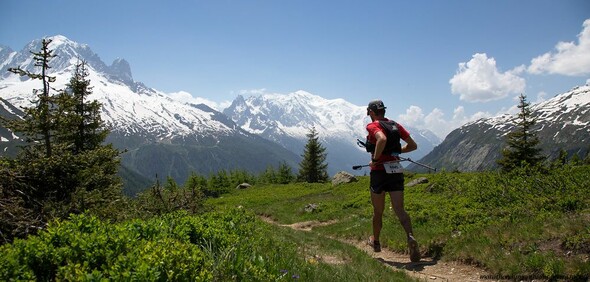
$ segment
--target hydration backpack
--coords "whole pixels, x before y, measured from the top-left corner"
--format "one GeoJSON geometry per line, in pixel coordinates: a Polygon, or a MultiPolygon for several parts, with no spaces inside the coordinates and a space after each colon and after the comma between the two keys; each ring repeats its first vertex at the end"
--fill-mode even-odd
{"type": "Polygon", "coordinates": [[[390,155],[397,154],[401,154],[401,144],[400,140],[401,140],[400,134],[397,127],[397,123],[392,120],[379,120],[379,124],[384,130],[387,138],[387,142],[384,151],[383,149],[383,154],[390,155]]]}
{"type": "MultiPolygon", "coordinates": [[[[381,125],[387,138],[387,142],[382,154],[388,155],[401,154],[401,144],[400,142],[401,138],[397,126],[397,122],[390,120],[379,120],[380,127],[381,125]]],[[[369,142],[367,137],[366,143],[362,143],[365,147],[367,152],[373,153],[375,149],[375,144],[369,142]]]]}

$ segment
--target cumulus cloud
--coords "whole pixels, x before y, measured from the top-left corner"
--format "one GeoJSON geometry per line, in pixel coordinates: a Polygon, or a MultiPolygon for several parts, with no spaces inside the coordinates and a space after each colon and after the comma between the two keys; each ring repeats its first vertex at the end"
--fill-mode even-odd
{"type": "Polygon", "coordinates": [[[167,93],[168,96],[176,100],[183,102],[191,102],[196,99],[189,93],[184,91],[178,91],[180,92],[167,93]]]}
{"type": "Polygon", "coordinates": [[[421,108],[417,106],[412,105],[407,109],[405,114],[401,114],[400,113],[398,121],[399,120],[405,124],[410,124],[414,125],[419,124],[423,121],[424,117],[424,115],[421,108]]]}
{"type": "Polygon", "coordinates": [[[525,80],[518,75],[524,71],[524,66],[518,66],[512,70],[501,73],[498,69],[494,58],[488,58],[486,53],[475,53],[469,62],[463,62],[459,64],[459,68],[456,74],[450,80],[452,94],[459,94],[461,100],[472,102],[487,102],[501,99],[512,93],[521,93],[524,91],[526,84],[525,80]]]}
{"type": "Polygon", "coordinates": [[[219,103],[212,101],[199,97],[195,97],[190,94],[190,93],[183,91],[178,91],[180,92],[167,93],[166,95],[173,99],[184,103],[199,104],[204,104],[218,111],[219,111],[230,105],[232,103],[227,101],[219,103]]]}
{"type": "Polygon", "coordinates": [[[447,118],[442,110],[437,108],[433,109],[430,113],[426,114],[424,112],[420,107],[412,105],[408,108],[404,114],[400,114],[397,119],[401,124],[417,128],[430,130],[442,139],[453,130],[469,122],[477,120],[481,118],[491,117],[492,114],[485,112],[478,112],[472,115],[466,116],[464,107],[460,106],[454,109],[453,115],[451,118],[447,118]]]}
{"type": "Polygon", "coordinates": [[[583,24],[583,29],[578,36],[578,44],[571,42],[558,42],[555,48],[554,52],[549,52],[539,56],[531,60],[531,64],[528,68],[528,72],[535,74],[549,73],[550,74],[558,74],[570,76],[578,76],[590,74],[590,19],[586,19],[583,24]]]}
{"type": "Polygon", "coordinates": [[[546,92],[542,91],[537,94],[536,101],[533,101],[534,104],[540,103],[546,101],[547,99],[548,94],[546,92]]]}

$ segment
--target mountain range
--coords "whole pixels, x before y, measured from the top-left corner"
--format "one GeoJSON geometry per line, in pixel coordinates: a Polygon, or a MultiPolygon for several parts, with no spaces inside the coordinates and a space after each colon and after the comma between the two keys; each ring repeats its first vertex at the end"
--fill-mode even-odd
{"type": "MultiPolygon", "coordinates": [[[[85,61],[88,68],[92,91],[89,99],[96,100],[102,104],[101,116],[111,132],[107,140],[125,152],[122,156],[122,164],[128,170],[148,179],[170,176],[181,183],[193,172],[206,175],[221,170],[244,169],[253,172],[259,172],[285,161],[296,172],[310,128],[315,127],[328,154],[328,172],[332,175],[341,170],[350,170],[351,166],[368,161],[368,154],[356,145],[356,139],[365,139],[365,108],[351,104],[341,99],[330,100],[302,91],[286,94],[270,94],[245,98],[239,95],[229,107],[221,112],[203,104],[195,104],[183,102],[133,79],[130,64],[123,59],[117,59],[110,65],[105,64],[87,45],[74,42],[60,35],[47,38],[53,40],[49,46],[55,56],[50,63],[50,75],[57,78],[51,87],[63,89],[71,76],[75,65],[79,60],[85,61]]],[[[18,67],[33,72],[40,72],[34,64],[31,52],[40,50],[42,39],[37,39],[29,43],[20,51],[16,52],[7,47],[0,46],[0,113],[10,118],[22,116],[19,108],[31,106],[34,89],[42,88],[40,82],[15,75],[7,71],[9,67],[18,67]]],[[[414,153],[418,158],[426,154],[441,141],[431,132],[409,128],[421,149],[414,153]]],[[[5,128],[0,128],[0,152],[4,155],[14,155],[19,137],[5,128]]]]}

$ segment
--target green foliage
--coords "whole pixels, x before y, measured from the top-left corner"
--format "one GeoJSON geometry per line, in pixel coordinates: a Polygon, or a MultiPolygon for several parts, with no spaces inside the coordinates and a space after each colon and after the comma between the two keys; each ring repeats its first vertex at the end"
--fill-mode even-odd
{"type": "Polygon", "coordinates": [[[159,180],[148,190],[139,194],[135,201],[138,213],[137,217],[149,218],[162,215],[176,211],[183,210],[195,214],[203,210],[203,203],[205,196],[204,191],[206,186],[207,180],[195,174],[193,174],[183,187],[179,187],[175,181],[169,176],[165,185],[161,186],[159,180]]]}
{"type": "Polygon", "coordinates": [[[541,149],[537,147],[540,141],[536,135],[532,130],[532,128],[537,121],[531,117],[530,103],[527,102],[525,95],[521,94],[518,107],[521,111],[518,115],[517,129],[507,135],[507,145],[509,146],[502,151],[502,158],[497,161],[504,171],[509,171],[522,166],[530,166],[534,167],[542,164],[544,158],[541,154],[541,149]]]}
{"type": "Polygon", "coordinates": [[[294,181],[295,177],[292,172],[291,167],[284,161],[279,164],[279,166],[276,181],[277,184],[287,184],[293,181],[294,181]]]}
{"type": "Polygon", "coordinates": [[[251,175],[251,174],[244,170],[233,170],[229,172],[229,185],[235,187],[240,184],[243,183],[248,183],[252,184],[255,183],[255,176],[251,175]]]}
{"type": "Polygon", "coordinates": [[[291,167],[287,163],[283,161],[279,165],[277,169],[272,166],[268,166],[266,170],[260,173],[257,183],[266,184],[287,184],[292,182],[295,180],[295,176],[292,172],[291,167]]]}
{"type": "Polygon", "coordinates": [[[88,280],[163,281],[284,281],[289,280],[281,270],[302,271],[306,268],[304,258],[300,258],[297,253],[297,246],[293,244],[281,244],[269,238],[269,231],[261,229],[254,216],[242,210],[233,209],[222,213],[210,213],[200,216],[189,216],[185,213],[177,212],[145,221],[135,220],[117,224],[109,224],[91,216],[83,215],[73,216],[70,220],[52,222],[46,231],[25,240],[17,240],[13,243],[0,247],[0,280],[88,280]]]}
{"type": "Polygon", "coordinates": [[[40,204],[30,197],[32,189],[23,179],[23,175],[21,175],[10,166],[10,162],[0,158],[0,243],[10,242],[14,237],[23,237],[32,231],[44,227],[43,219],[37,214],[40,209],[40,204]]]}
{"type": "Polygon", "coordinates": [[[318,134],[314,127],[312,127],[307,135],[308,139],[299,167],[299,173],[297,177],[299,181],[304,181],[309,183],[324,182],[328,180],[326,157],[327,156],[325,147],[319,142],[318,134]]]}
{"type": "Polygon", "coordinates": [[[206,198],[217,198],[234,190],[239,184],[246,183],[252,185],[259,184],[263,185],[275,183],[287,183],[292,181],[294,177],[290,172],[290,168],[285,163],[281,163],[279,167],[279,174],[275,174],[275,169],[271,166],[257,177],[244,170],[236,170],[229,172],[222,170],[214,174],[210,174],[208,178],[193,172],[190,177],[186,180],[184,186],[180,187],[172,177],[168,177],[165,186],[160,185],[159,180],[147,190],[139,193],[134,201],[138,217],[147,218],[157,215],[161,215],[173,211],[181,209],[186,210],[192,213],[199,213],[205,210],[203,203],[206,198]],[[272,176],[268,173],[272,171],[272,176]]]}
{"type": "MultiPolygon", "coordinates": [[[[27,142],[15,159],[0,164],[1,168],[17,176],[8,179],[13,182],[2,187],[7,195],[15,196],[13,203],[18,203],[23,206],[8,205],[1,208],[31,211],[26,213],[36,218],[27,220],[46,222],[53,218],[65,218],[71,213],[90,211],[100,216],[107,216],[122,203],[121,180],[117,175],[119,152],[110,145],[101,145],[108,133],[100,117],[100,105],[97,101],[88,102],[87,98],[90,93],[90,81],[85,78],[89,75],[84,63],[78,63],[66,91],[61,91],[56,95],[50,94],[50,83],[55,81],[55,77],[47,76],[50,67],[50,61],[54,56],[48,46],[51,40],[43,40],[40,53],[33,53],[36,61],[35,66],[41,67],[41,74],[36,74],[17,68],[8,69],[14,73],[43,81],[43,89],[33,91],[37,94],[33,107],[23,109],[25,115],[23,119],[16,119],[8,122],[7,126],[13,131],[24,135],[27,142]],[[17,187],[23,187],[23,190],[11,190],[17,187]]],[[[16,234],[9,230],[1,229],[2,234],[16,234]]],[[[33,232],[39,228],[33,228],[27,232],[33,232]]],[[[6,210],[6,214],[12,214],[11,210],[6,210]]]]}
{"type": "Polygon", "coordinates": [[[215,174],[211,174],[208,180],[208,184],[205,190],[204,189],[205,196],[210,197],[218,197],[222,194],[229,192],[231,184],[228,174],[225,170],[220,170],[215,174]]]}
{"type": "Polygon", "coordinates": [[[259,178],[259,183],[269,184],[276,183],[277,183],[277,172],[276,172],[274,167],[273,166],[269,166],[264,170],[266,171],[261,172],[259,178]]]}

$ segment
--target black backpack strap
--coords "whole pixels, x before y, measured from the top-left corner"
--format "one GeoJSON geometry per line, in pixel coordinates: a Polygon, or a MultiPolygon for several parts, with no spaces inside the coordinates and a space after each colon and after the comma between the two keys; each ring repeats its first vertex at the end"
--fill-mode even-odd
{"type": "Polygon", "coordinates": [[[380,126],[384,129],[387,139],[386,148],[385,146],[384,153],[389,155],[394,154],[401,154],[401,141],[400,143],[401,138],[399,132],[397,128],[397,123],[392,120],[379,120],[380,126]]]}

